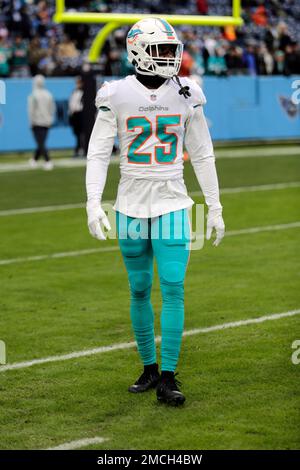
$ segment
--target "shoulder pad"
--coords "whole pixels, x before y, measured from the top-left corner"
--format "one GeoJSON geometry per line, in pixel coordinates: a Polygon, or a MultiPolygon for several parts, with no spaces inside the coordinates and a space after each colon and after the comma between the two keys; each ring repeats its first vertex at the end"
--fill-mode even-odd
{"type": "Polygon", "coordinates": [[[183,78],[185,79],[181,79],[181,80],[183,84],[189,86],[191,94],[191,97],[188,98],[189,105],[194,106],[192,107],[197,106],[201,105],[201,106],[205,105],[207,101],[205,96],[201,88],[196,81],[187,77],[183,78]]]}
{"type": "Polygon", "coordinates": [[[98,109],[102,106],[106,106],[107,107],[109,103],[109,84],[108,82],[104,82],[100,89],[98,91],[96,97],[95,104],[98,109]]]}
{"type": "Polygon", "coordinates": [[[110,109],[113,108],[112,99],[117,92],[119,85],[122,80],[116,80],[112,81],[105,81],[97,93],[96,99],[95,102],[97,108],[104,107],[109,107],[110,109]]]}

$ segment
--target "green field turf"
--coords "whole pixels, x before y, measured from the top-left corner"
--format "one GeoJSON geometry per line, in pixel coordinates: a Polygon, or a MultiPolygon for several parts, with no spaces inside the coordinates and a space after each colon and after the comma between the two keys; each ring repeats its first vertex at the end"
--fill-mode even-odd
{"type": "MultiPolygon", "coordinates": [[[[187,400],[183,408],[176,409],[157,404],[154,391],[137,396],[127,393],[127,387],[138,377],[141,367],[135,348],[120,350],[13,370],[0,371],[0,449],[44,449],[75,440],[100,436],[108,441],[87,448],[111,449],[298,449],[300,444],[300,366],[292,363],[292,343],[300,337],[300,314],[276,320],[204,333],[184,338],[178,371],[187,400]]],[[[128,285],[119,250],[84,255],[1,265],[1,261],[34,256],[116,246],[116,241],[97,242],[88,235],[84,208],[59,211],[0,216],[0,289],[0,338],[6,342],[8,364],[133,341],[129,315],[128,285]]],[[[300,222],[299,187],[290,187],[223,194],[224,216],[228,235],[217,249],[207,242],[202,250],[192,252],[186,282],[186,307],[185,330],[202,328],[299,309],[299,227],[229,235],[232,231],[300,222]]],[[[41,170],[0,173],[0,211],[85,202],[84,168],[61,168],[48,173],[41,170]]],[[[298,155],[225,159],[217,160],[221,188],[234,188],[281,183],[300,182],[300,150],[298,155]]],[[[119,171],[117,165],[111,165],[104,200],[115,198],[119,171]]],[[[156,277],[152,296],[156,317],[156,334],[160,334],[159,328],[160,294],[156,277]]],[[[186,183],[190,192],[199,190],[190,163],[185,166],[186,183]]],[[[196,196],[195,201],[202,202],[202,197],[196,196]]]]}

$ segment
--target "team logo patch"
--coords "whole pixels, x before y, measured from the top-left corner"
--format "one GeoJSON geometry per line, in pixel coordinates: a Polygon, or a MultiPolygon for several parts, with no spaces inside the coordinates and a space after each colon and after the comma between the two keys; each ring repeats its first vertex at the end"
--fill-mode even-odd
{"type": "Polygon", "coordinates": [[[279,96],[279,101],[281,105],[282,108],[290,118],[294,118],[297,116],[298,110],[298,106],[289,98],[283,96],[279,96]]]}
{"type": "Polygon", "coordinates": [[[127,37],[128,41],[130,44],[134,43],[137,38],[139,34],[143,34],[143,31],[140,29],[133,29],[131,30],[130,30],[127,37]]]}

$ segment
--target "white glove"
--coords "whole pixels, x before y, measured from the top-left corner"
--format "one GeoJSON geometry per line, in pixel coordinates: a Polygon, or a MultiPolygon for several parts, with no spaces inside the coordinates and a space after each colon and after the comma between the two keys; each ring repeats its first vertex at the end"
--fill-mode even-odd
{"type": "Polygon", "coordinates": [[[100,221],[107,230],[112,230],[108,219],[103,209],[98,201],[88,201],[86,207],[88,218],[88,226],[90,234],[95,238],[99,240],[106,240],[106,237],[101,227],[100,221]]]}
{"type": "Polygon", "coordinates": [[[222,216],[222,209],[210,209],[207,216],[207,231],[206,236],[207,240],[210,240],[213,231],[215,228],[216,234],[216,238],[214,242],[213,243],[214,246],[218,246],[224,236],[225,232],[225,225],[222,216]]]}

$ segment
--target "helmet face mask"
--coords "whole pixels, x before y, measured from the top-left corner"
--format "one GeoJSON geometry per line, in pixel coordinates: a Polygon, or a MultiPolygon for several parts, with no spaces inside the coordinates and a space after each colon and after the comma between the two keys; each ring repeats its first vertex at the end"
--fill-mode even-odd
{"type": "Polygon", "coordinates": [[[171,78],[179,73],[182,57],[183,45],[177,37],[175,30],[164,20],[156,18],[148,18],[139,22],[132,27],[127,36],[127,43],[128,59],[135,67],[137,72],[144,75],[160,76],[166,78],[171,78]]]}

